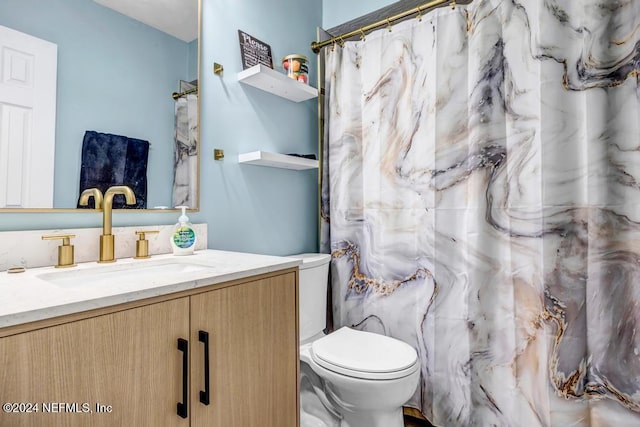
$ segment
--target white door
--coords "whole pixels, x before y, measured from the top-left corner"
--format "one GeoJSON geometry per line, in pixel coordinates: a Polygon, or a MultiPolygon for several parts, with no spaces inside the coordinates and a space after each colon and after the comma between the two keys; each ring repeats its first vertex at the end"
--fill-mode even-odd
{"type": "Polygon", "coordinates": [[[57,45],[0,25],[0,208],[53,208],[55,140],[56,92],[57,76],[57,45]]]}

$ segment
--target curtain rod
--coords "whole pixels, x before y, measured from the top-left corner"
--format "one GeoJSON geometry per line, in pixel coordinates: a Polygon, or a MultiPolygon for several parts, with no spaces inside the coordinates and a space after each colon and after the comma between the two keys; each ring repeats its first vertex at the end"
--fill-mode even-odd
{"type": "Polygon", "coordinates": [[[343,43],[345,39],[358,35],[364,36],[366,32],[386,25],[390,26],[392,22],[400,20],[412,15],[417,14],[421,15],[422,13],[446,3],[450,4],[453,9],[456,5],[456,0],[434,0],[422,5],[373,23],[352,31],[321,42],[311,42],[311,48],[317,55],[322,48],[335,43],[343,43]]]}
{"type": "Polygon", "coordinates": [[[172,98],[175,100],[185,95],[197,92],[198,88],[197,87],[178,93],[179,92],[175,92],[172,94],[172,98]]]}

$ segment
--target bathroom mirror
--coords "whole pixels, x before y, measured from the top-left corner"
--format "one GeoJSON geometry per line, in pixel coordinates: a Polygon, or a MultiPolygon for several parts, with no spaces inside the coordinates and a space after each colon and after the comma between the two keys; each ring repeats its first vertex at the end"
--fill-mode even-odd
{"type": "MultiPolygon", "coordinates": [[[[83,141],[87,131],[116,135],[149,142],[146,165],[146,210],[173,208],[174,164],[181,161],[176,149],[176,101],[172,95],[182,91],[191,93],[177,98],[186,103],[188,97],[190,122],[178,115],[183,131],[187,128],[192,146],[180,155],[187,156],[190,170],[180,172],[178,181],[190,187],[191,201],[189,208],[197,211],[199,207],[199,104],[197,86],[199,75],[199,39],[201,23],[201,0],[132,1],[128,0],[1,0],[0,5],[0,26],[55,44],[57,48],[55,111],[55,136],[53,156],[46,156],[52,163],[53,177],[52,202],[23,206],[1,203],[0,212],[51,211],[69,210],[80,213],[85,210],[76,208],[80,190],[81,165],[83,161],[83,141]]],[[[15,168],[7,158],[10,137],[0,131],[0,176],[5,175],[5,188],[0,188],[0,194],[20,190],[6,184],[6,177],[16,176],[15,168]]],[[[29,79],[29,72],[27,55],[19,58],[16,75],[29,79]]],[[[3,109],[2,92],[10,92],[0,81],[0,113],[3,109]]],[[[8,62],[4,56],[0,61],[6,69],[8,62]]],[[[38,150],[32,150],[31,157],[38,157],[38,150]]],[[[30,181],[22,179],[20,186],[30,181]]],[[[4,105],[9,105],[5,97],[4,105]]]]}

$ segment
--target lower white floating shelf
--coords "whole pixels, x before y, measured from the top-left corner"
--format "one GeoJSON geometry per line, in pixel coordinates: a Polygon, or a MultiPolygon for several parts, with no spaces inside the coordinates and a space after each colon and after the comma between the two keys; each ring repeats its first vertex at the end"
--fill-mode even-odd
{"type": "Polygon", "coordinates": [[[261,151],[252,152],[240,154],[238,159],[239,163],[287,169],[300,170],[318,168],[318,160],[309,159],[301,157],[261,151]]]}

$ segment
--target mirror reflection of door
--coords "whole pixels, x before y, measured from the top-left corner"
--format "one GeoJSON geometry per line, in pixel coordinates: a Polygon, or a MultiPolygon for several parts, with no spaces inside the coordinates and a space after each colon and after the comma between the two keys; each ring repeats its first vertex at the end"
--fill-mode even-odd
{"type": "Polygon", "coordinates": [[[53,207],[55,134],[57,59],[57,45],[47,41],[1,26],[0,28],[0,208],[32,208],[53,207]]]}

